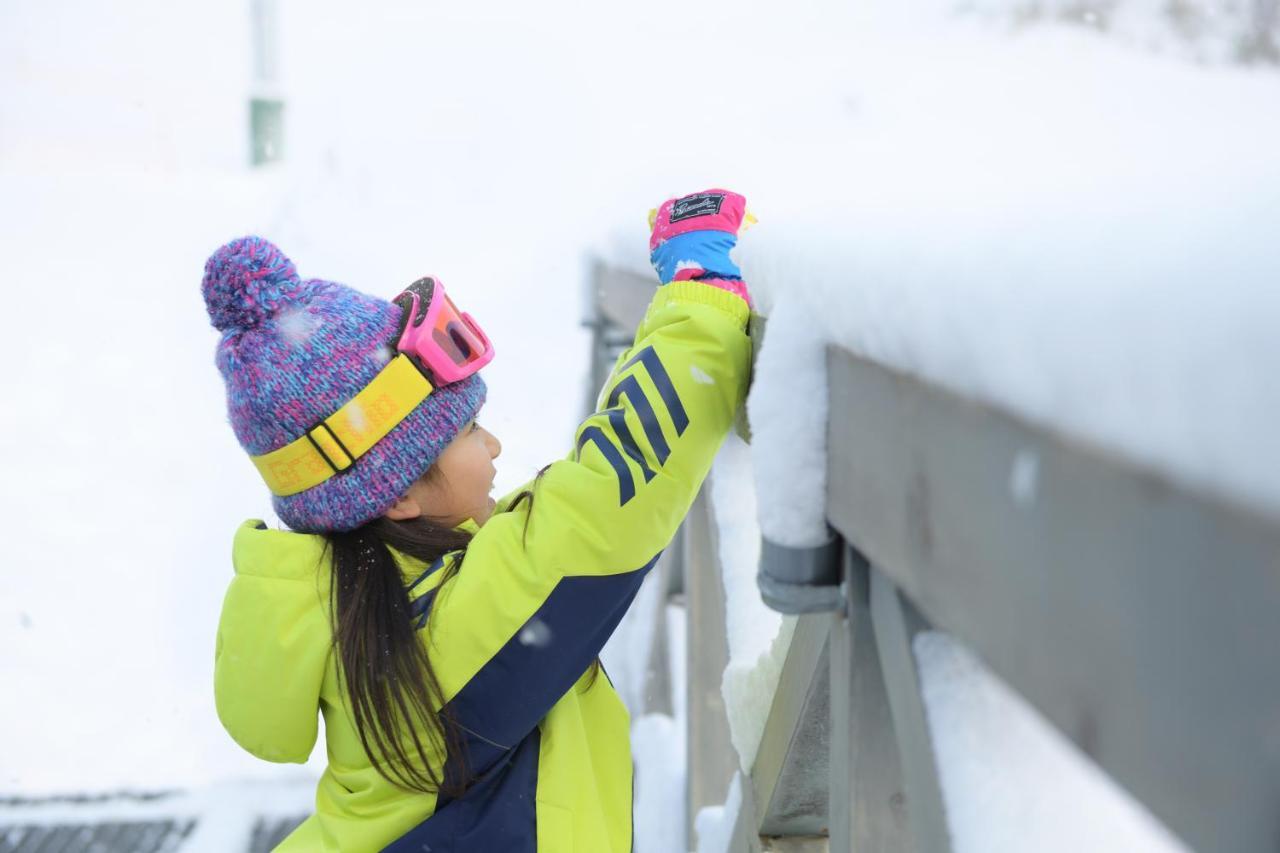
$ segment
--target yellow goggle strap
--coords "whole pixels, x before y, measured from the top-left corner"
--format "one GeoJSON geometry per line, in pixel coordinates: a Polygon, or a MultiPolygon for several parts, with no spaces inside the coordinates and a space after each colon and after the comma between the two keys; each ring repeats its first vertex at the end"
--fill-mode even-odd
{"type": "Polygon", "coordinates": [[[435,389],[407,356],[399,353],[350,401],[298,439],[268,454],[250,457],[273,494],[284,497],[307,490],[348,469],[422,402],[435,389]]]}

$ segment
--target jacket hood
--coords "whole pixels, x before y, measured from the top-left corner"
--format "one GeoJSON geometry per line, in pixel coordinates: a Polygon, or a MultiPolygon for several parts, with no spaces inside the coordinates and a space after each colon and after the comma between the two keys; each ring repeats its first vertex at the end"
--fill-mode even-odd
{"type": "Polygon", "coordinates": [[[255,756],[275,762],[306,762],[314,745],[318,728],[319,697],[330,648],[328,609],[329,584],[323,537],[268,529],[261,521],[251,520],[239,527],[232,546],[235,574],[224,599],[215,652],[215,700],[220,721],[236,742],[255,756]]]}

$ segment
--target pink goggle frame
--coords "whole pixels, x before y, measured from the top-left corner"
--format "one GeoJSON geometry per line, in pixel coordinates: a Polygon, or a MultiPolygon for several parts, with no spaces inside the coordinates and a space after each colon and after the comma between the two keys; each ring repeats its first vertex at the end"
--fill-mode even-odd
{"type": "Polygon", "coordinates": [[[469,314],[459,311],[447,295],[441,282],[433,277],[425,277],[414,282],[393,300],[405,312],[397,345],[398,350],[415,358],[419,366],[426,369],[437,386],[453,383],[473,375],[493,359],[494,350],[488,338],[469,314]]]}

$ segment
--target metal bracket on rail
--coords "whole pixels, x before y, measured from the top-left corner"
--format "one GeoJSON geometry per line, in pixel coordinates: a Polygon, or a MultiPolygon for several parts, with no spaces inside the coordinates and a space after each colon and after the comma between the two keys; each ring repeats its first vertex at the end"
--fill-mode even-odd
{"type": "Polygon", "coordinates": [[[841,583],[842,538],[829,528],[831,537],[827,543],[811,547],[794,547],[779,545],[762,536],[760,559],[757,581],[763,601],[771,608],[781,613],[795,614],[842,610],[845,604],[841,583]]]}

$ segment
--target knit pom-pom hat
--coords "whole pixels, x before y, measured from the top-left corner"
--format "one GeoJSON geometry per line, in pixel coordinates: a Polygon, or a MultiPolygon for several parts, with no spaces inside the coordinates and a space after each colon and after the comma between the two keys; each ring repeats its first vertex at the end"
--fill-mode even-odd
{"type": "MultiPolygon", "coordinates": [[[[392,358],[403,311],[396,305],[329,281],[299,278],[292,261],[268,240],[253,236],[234,240],[215,251],[206,264],[201,288],[211,322],[222,333],[215,359],[226,386],[230,422],[240,444],[253,457],[290,444],[348,402],[372,380],[392,358]]],[[[278,516],[292,529],[305,532],[349,531],[384,514],[433,463],[483,405],[487,388],[477,373],[463,381],[438,387],[350,468],[305,491],[272,499],[278,516]]]]}

